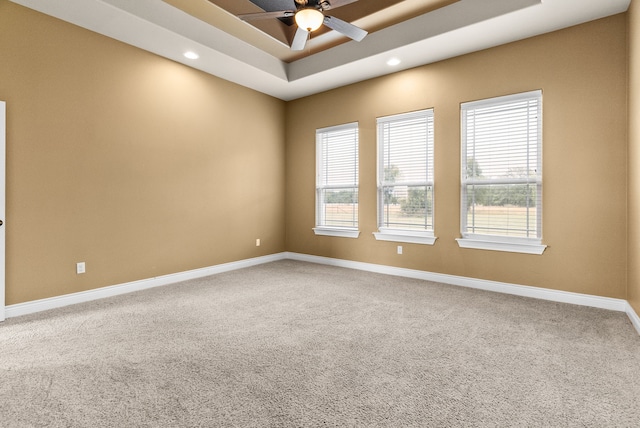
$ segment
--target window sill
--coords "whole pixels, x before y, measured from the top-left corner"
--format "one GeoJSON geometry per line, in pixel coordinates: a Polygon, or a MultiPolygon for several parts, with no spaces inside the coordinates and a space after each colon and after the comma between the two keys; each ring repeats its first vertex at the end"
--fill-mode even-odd
{"type": "Polygon", "coordinates": [[[374,232],[373,234],[376,240],[410,243],[429,245],[434,245],[437,238],[431,233],[427,232],[408,231],[400,230],[386,230],[382,229],[378,232],[374,232]]]}
{"type": "Polygon", "coordinates": [[[316,235],[329,236],[351,238],[358,238],[360,231],[355,229],[342,228],[322,227],[316,227],[312,229],[316,235]]]}
{"type": "Polygon", "coordinates": [[[508,252],[529,254],[542,255],[547,246],[537,243],[508,242],[502,241],[485,240],[466,238],[457,238],[456,240],[460,248],[476,249],[508,252]]]}

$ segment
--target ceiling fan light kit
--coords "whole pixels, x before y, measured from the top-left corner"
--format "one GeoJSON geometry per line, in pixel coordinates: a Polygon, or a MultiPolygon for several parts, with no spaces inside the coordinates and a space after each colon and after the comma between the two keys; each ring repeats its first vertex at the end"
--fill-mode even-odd
{"type": "Polygon", "coordinates": [[[298,26],[299,27],[309,32],[317,30],[323,23],[324,19],[324,15],[319,10],[311,8],[306,8],[298,11],[295,15],[295,21],[298,26]]]}
{"type": "Polygon", "coordinates": [[[329,28],[354,40],[360,41],[366,36],[368,32],[352,24],[332,16],[324,15],[325,11],[355,2],[359,0],[291,0],[291,10],[278,10],[280,6],[286,5],[287,0],[279,0],[273,3],[275,10],[271,10],[270,3],[263,0],[250,0],[255,4],[260,6],[265,12],[242,14],[236,16],[240,19],[246,21],[277,18],[281,20],[293,18],[293,20],[298,27],[291,43],[291,50],[303,50],[311,32],[316,30],[323,24],[329,28]]]}

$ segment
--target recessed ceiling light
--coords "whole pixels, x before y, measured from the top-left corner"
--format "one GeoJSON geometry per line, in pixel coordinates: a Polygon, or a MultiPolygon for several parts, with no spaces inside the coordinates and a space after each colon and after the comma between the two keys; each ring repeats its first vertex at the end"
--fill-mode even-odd
{"type": "Polygon", "coordinates": [[[387,65],[391,66],[395,66],[401,63],[400,59],[396,58],[392,58],[387,61],[387,65]]]}
{"type": "Polygon", "coordinates": [[[189,59],[198,59],[199,57],[200,56],[196,53],[192,51],[188,51],[184,53],[184,56],[189,59]]]}

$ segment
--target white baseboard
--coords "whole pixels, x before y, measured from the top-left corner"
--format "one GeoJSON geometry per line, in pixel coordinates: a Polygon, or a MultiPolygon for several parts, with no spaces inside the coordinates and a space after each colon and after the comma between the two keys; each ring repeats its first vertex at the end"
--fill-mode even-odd
{"type": "Polygon", "coordinates": [[[436,282],[496,292],[572,304],[612,310],[626,313],[628,304],[626,300],[541,288],[523,285],[519,285],[472,278],[395,267],[316,256],[287,252],[286,258],[291,259],[373,272],[436,282]]]}
{"type": "Polygon", "coordinates": [[[424,280],[526,297],[625,312],[640,335],[640,319],[629,303],[625,300],[548,289],[523,285],[518,285],[452,275],[367,263],[289,252],[285,252],[228,263],[136,281],[65,295],[5,306],[5,318],[14,317],[99,299],[203,277],[285,259],[296,260],[404,277],[424,280]]]}
{"type": "Polygon", "coordinates": [[[626,313],[630,320],[632,324],[635,328],[639,335],[640,335],[640,318],[631,305],[627,302],[627,304],[626,313]]]}
{"type": "Polygon", "coordinates": [[[104,298],[175,283],[248,267],[284,259],[286,253],[278,253],[270,255],[233,262],[172,274],[141,280],[80,292],[11,305],[5,307],[5,317],[9,318],[57,308],[104,298]]]}
{"type": "Polygon", "coordinates": [[[523,285],[518,285],[458,276],[395,267],[316,256],[304,254],[287,252],[284,258],[295,260],[348,268],[378,273],[424,280],[502,293],[551,301],[625,312],[636,330],[640,336],[640,317],[626,300],[542,288],[523,285]]]}

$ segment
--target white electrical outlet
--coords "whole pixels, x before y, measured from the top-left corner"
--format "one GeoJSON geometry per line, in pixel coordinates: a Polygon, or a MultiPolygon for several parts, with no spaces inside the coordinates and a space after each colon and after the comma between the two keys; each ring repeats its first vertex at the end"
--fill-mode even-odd
{"type": "Polygon", "coordinates": [[[261,245],[261,241],[258,237],[256,240],[256,246],[259,247],[261,245]]]}
{"type": "Polygon", "coordinates": [[[76,273],[78,274],[82,274],[86,272],[86,267],[85,262],[78,262],[76,265],[76,273]]]}
{"type": "Polygon", "coordinates": [[[402,253],[403,255],[403,247],[401,246],[397,246],[397,254],[401,255],[402,253]]]}

